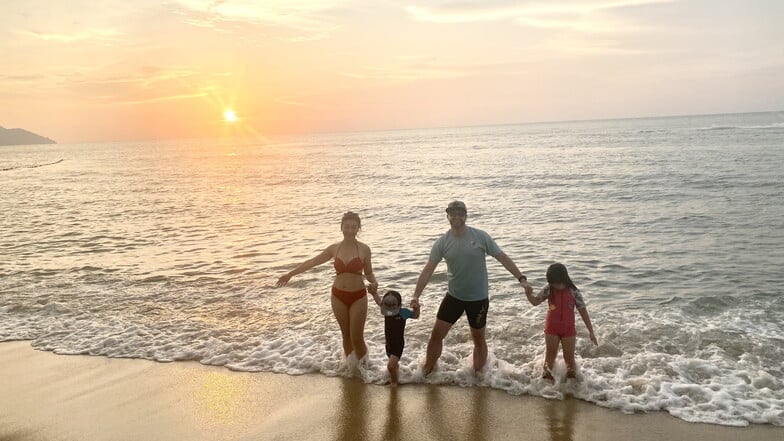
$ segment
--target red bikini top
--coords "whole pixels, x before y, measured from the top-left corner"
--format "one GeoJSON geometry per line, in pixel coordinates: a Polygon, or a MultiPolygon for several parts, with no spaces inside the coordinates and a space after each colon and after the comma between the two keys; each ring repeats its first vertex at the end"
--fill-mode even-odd
{"type": "Polygon", "coordinates": [[[351,259],[348,263],[344,263],[342,259],[337,256],[342,245],[342,241],[336,253],[334,263],[333,265],[335,269],[337,274],[348,273],[352,273],[356,274],[361,275],[364,267],[364,263],[359,256],[358,244],[356,244],[357,248],[357,257],[351,259]]]}

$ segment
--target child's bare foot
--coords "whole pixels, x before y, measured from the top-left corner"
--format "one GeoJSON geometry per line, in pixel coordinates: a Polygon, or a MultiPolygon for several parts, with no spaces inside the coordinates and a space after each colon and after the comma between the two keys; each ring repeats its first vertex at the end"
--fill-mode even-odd
{"type": "Polygon", "coordinates": [[[543,372],[542,376],[541,378],[549,381],[552,383],[556,382],[552,374],[549,370],[545,369],[543,372]]]}
{"type": "Polygon", "coordinates": [[[399,367],[396,359],[394,360],[390,360],[387,367],[388,371],[390,375],[390,386],[397,386],[398,382],[399,367]]]}

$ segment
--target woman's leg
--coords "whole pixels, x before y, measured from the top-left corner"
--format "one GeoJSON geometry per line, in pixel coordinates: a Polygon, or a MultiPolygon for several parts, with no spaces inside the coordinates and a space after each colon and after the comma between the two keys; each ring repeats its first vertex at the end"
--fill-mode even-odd
{"type": "Polygon", "coordinates": [[[332,309],[340,328],[342,336],[342,342],[344,353],[346,357],[354,350],[351,342],[349,324],[349,309],[343,302],[333,295],[331,297],[332,309]]]}
{"type": "Polygon", "coordinates": [[[546,351],[545,358],[545,364],[544,368],[543,377],[544,378],[552,379],[552,374],[559,345],[562,339],[557,335],[549,334],[545,334],[546,351]]]}
{"type": "Polygon", "coordinates": [[[575,359],[576,337],[572,336],[573,337],[565,337],[561,340],[564,360],[567,367],[567,378],[576,378],[576,363],[575,359]]]}
{"type": "Polygon", "coordinates": [[[367,295],[353,302],[348,310],[349,320],[349,329],[351,345],[353,346],[357,360],[361,360],[367,353],[367,347],[364,338],[364,329],[366,321],[368,304],[367,295]]]}

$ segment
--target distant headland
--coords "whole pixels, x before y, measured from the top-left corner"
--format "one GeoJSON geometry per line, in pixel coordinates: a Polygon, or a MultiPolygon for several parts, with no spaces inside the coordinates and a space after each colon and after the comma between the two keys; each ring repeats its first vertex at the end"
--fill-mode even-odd
{"type": "Polygon", "coordinates": [[[6,129],[0,126],[0,146],[15,145],[24,145],[47,144],[54,144],[57,143],[53,140],[28,131],[20,128],[6,129]]]}

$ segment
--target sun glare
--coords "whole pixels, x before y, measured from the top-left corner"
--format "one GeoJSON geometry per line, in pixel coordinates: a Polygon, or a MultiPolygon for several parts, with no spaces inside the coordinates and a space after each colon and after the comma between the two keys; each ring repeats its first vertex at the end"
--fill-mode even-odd
{"type": "Polygon", "coordinates": [[[238,119],[236,114],[233,110],[229,109],[228,109],[224,111],[224,120],[227,122],[231,122],[229,123],[236,122],[238,119]]]}

